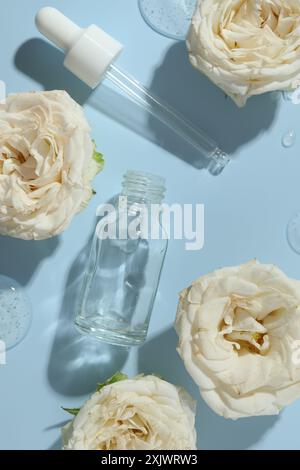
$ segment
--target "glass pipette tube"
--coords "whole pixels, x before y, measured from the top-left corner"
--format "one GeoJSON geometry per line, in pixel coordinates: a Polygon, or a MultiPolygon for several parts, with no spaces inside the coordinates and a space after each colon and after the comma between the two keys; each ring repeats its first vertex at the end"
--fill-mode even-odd
{"type": "Polygon", "coordinates": [[[229,163],[230,157],[220,148],[218,144],[203,131],[195,127],[184,117],[180,113],[173,109],[159,97],[154,95],[151,91],[142,85],[128,73],[117,67],[114,62],[122,50],[122,45],[94,24],[83,30],[57,10],[51,7],[43,7],[36,16],[36,24],[41,33],[60,48],[64,50],[66,54],[64,65],[88,85],[94,88],[106,77],[135,103],[165,124],[197,150],[201,156],[211,160],[214,168],[213,173],[219,173],[229,163]]]}

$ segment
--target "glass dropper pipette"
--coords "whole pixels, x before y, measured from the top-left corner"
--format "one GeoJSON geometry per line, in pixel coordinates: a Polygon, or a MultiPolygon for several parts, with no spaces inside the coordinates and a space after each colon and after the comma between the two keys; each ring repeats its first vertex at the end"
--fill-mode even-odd
{"type": "Polygon", "coordinates": [[[64,64],[69,70],[93,89],[106,77],[136,104],[154,116],[170,128],[198,151],[201,156],[211,160],[214,168],[214,173],[220,172],[230,162],[230,157],[219,148],[218,144],[203,131],[198,129],[179,113],[154,94],[126,72],[117,67],[114,62],[124,47],[95,24],[85,29],[79,27],[59,11],[51,7],[44,7],[36,14],[36,25],[40,32],[58,47],[66,53],[64,64]]]}

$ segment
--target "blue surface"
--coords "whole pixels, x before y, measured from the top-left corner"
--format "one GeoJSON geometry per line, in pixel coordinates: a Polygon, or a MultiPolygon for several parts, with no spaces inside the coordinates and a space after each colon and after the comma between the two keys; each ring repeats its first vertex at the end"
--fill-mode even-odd
{"type": "MultiPolygon", "coordinates": [[[[136,0],[66,0],[62,1],[40,0],[1,0],[0,57],[1,79],[7,83],[9,92],[57,88],[65,88],[83,103],[87,101],[89,91],[61,68],[62,56],[40,39],[33,22],[35,11],[48,4],[59,7],[81,25],[96,22],[126,45],[118,63],[157,92],[214,136],[225,149],[233,153],[234,161],[221,175],[214,177],[201,167],[204,162],[194,161],[189,149],[178,143],[175,150],[173,137],[153,120],[146,122],[145,132],[151,132],[153,139],[164,142],[165,150],[85,104],[96,141],[106,157],[106,170],[96,178],[95,185],[98,194],[82,214],[76,217],[70,228],[63,236],[49,241],[29,243],[0,237],[0,271],[25,285],[34,307],[32,328],[25,341],[7,354],[7,366],[0,366],[0,447],[4,449],[59,449],[59,427],[68,419],[60,406],[79,406],[98,382],[120,369],[129,374],[155,372],[176,383],[183,385],[197,398],[199,393],[185,371],[175,350],[176,336],[172,329],[177,303],[177,293],[198,276],[221,266],[238,264],[255,257],[264,262],[276,263],[289,275],[300,279],[300,258],[288,246],[285,233],[288,220],[299,208],[300,138],[290,150],[281,146],[282,134],[292,127],[300,135],[300,108],[270,95],[252,99],[244,109],[240,110],[216,88],[189,66],[184,46],[156,34],[141,19],[136,0]],[[128,168],[143,170],[166,176],[168,189],[167,202],[204,203],[206,207],[206,247],[200,252],[185,252],[183,241],[171,241],[153,314],[148,342],[142,347],[130,352],[85,340],[78,336],[71,323],[79,275],[83,269],[87,243],[94,227],[94,216],[97,205],[118,192],[122,176],[128,168]]],[[[264,417],[231,422],[217,416],[199,399],[197,423],[200,449],[299,449],[299,434],[300,400],[288,408],[278,417],[264,417]]]]}

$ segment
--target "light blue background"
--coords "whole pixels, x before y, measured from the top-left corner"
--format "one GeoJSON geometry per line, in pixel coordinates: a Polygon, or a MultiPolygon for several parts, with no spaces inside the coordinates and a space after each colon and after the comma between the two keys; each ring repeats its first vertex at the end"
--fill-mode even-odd
{"type": "MultiPolygon", "coordinates": [[[[197,425],[200,449],[299,449],[300,400],[288,408],[278,417],[265,417],[231,422],[217,416],[205,406],[175,351],[177,338],[172,328],[177,302],[177,293],[196,277],[222,266],[238,264],[255,257],[264,262],[276,263],[289,275],[300,279],[300,258],[288,247],[285,231],[288,220],[299,209],[300,137],[292,149],[283,149],[280,137],[291,127],[300,135],[299,107],[270,95],[252,99],[246,107],[240,110],[215,87],[189,66],[184,46],[156,34],[143,21],[139,13],[136,0],[25,0],[1,0],[0,57],[1,79],[6,81],[9,93],[40,89],[66,88],[81,102],[86,102],[88,90],[61,68],[62,56],[40,40],[34,25],[34,15],[39,8],[48,4],[58,7],[84,27],[95,21],[124,44],[125,49],[118,63],[170,102],[217,139],[223,147],[234,154],[234,162],[220,175],[213,178],[206,169],[196,168],[190,164],[193,158],[189,148],[174,142],[173,136],[151,119],[146,125],[154,140],[163,141],[166,150],[128,129],[86,104],[86,111],[99,149],[105,154],[106,170],[96,178],[95,185],[97,195],[86,210],[76,218],[63,236],[49,241],[29,243],[5,238],[0,238],[0,272],[14,278],[27,288],[33,305],[33,323],[26,340],[7,355],[7,366],[0,367],[0,448],[5,449],[59,449],[59,427],[68,419],[60,406],[79,406],[97,383],[120,369],[129,374],[155,372],[174,382],[184,386],[199,400],[197,425]],[[167,202],[204,203],[206,208],[205,247],[201,252],[185,252],[183,241],[171,241],[153,314],[148,342],[142,347],[130,352],[85,340],[76,333],[71,322],[74,306],[74,294],[78,289],[78,274],[83,270],[86,245],[94,227],[94,216],[97,205],[118,192],[123,174],[128,169],[140,169],[167,177],[167,202]]],[[[106,107],[107,114],[113,113],[113,107],[106,107]]],[[[203,162],[196,160],[195,165],[201,167],[203,162]]]]}

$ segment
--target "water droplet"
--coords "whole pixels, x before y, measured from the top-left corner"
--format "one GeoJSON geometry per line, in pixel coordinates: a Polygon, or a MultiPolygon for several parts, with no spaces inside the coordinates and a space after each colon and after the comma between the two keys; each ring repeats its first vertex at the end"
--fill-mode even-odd
{"type": "Polygon", "coordinates": [[[282,94],[284,100],[288,102],[292,101],[292,93],[294,92],[291,92],[283,91],[282,94]]]}
{"type": "Polygon", "coordinates": [[[5,276],[0,275],[0,340],[4,341],[7,350],[14,347],[24,339],[29,329],[31,321],[31,308],[30,303],[24,290],[16,281],[5,276]]]}
{"type": "Polygon", "coordinates": [[[296,138],[296,134],[294,130],[292,129],[291,129],[283,135],[282,139],[282,143],[283,147],[288,148],[292,147],[295,143],[296,138]]]}
{"type": "Polygon", "coordinates": [[[288,92],[287,91],[283,92],[282,93],[284,100],[291,103],[296,105],[300,104],[300,87],[298,87],[298,88],[292,91],[288,92]]]}
{"type": "Polygon", "coordinates": [[[288,224],[287,231],[287,239],[290,246],[297,254],[300,254],[300,213],[298,213],[292,217],[288,224]]]}

